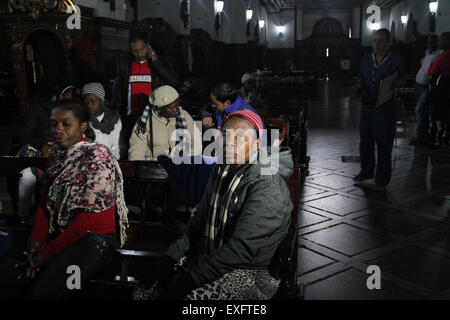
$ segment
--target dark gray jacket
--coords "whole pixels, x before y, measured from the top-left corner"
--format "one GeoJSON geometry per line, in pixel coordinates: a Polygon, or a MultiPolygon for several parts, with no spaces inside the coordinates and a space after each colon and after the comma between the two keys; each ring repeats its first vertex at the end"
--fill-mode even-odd
{"type": "Polygon", "coordinates": [[[189,257],[194,256],[193,263],[187,266],[196,284],[200,286],[218,279],[226,273],[238,268],[253,269],[268,269],[277,248],[288,232],[290,221],[291,212],[293,208],[287,183],[280,174],[270,175],[260,175],[261,164],[254,164],[248,168],[231,199],[228,215],[228,221],[225,233],[225,240],[223,246],[214,250],[211,255],[197,254],[196,250],[203,244],[204,240],[203,236],[205,223],[209,212],[208,204],[212,195],[212,188],[213,182],[217,177],[217,166],[214,168],[202,199],[199,204],[195,215],[191,218],[186,233],[170,246],[166,254],[176,260],[186,255],[189,257]]]}

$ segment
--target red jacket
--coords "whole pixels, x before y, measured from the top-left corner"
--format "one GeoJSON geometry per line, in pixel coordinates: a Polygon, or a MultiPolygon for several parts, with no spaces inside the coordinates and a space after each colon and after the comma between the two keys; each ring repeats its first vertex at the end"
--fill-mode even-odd
{"type": "Polygon", "coordinates": [[[442,53],[434,63],[430,66],[428,71],[430,75],[440,74],[446,77],[450,77],[450,49],[442,53]]]}

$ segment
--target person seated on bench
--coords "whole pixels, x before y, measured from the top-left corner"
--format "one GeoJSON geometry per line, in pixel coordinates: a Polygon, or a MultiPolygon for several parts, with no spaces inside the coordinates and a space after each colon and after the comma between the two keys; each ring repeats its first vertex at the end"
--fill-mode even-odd
{"type": "Polygon", "coordinates": [[[90,124],[94,132],[96,137],[95,141],[108,147],[114,155],[116,159],[120,159],[119,139],[122,126],[119,113],[117,111],[105,106],[105,91],[103,85],[97,81],[92,83],[89,83],[83,86],[82,95],[85,103],[91,115],[90,124]]]}
{"type": "Polygon", "coordinates": [[[201,154],[201,140],[201,134],[194,121],[187,111],[183,109],[180,105],[178,92],[171,86],[166,85],[160,87],[153,91],[149,98],[150,105],[147,105],[141,117],[136,123],[130,138],[130,147],[128,151],[128,160],[148,160],[157,161],[157,157],[160,155],[174,156],[179,149],[175,146],[182,141],[175,139],[175,132],[182,134],[182,130],[187,130],[190,136],[190,145],[182,149],[182,156],[201,154]]]}
{"type": "Polygon", "coordinates": [[[262,102],[262,98],[260,93],[256,87],[256,80],[254,76],[250,73],[245,73],[241,78],[242,87],[240,88],[239,93],[245,100],[249,105],[255,108],[261,106],[262,102]]]}
{"type": "Polygon", "coordinates": [[[116,243],[115,236],[116,228],[120,228],[120,244],[123,245],[126,239],[127,213],[123,193],[123,180],[119,165],[109,149],[103,145],[94,142],[96,136],[89,125],[90,113],[81,101],[69,99],[56,102],[51,115],[51,125],[57,147],[49,159],[49,164],[45,174],[42,201],[37,210],[33,230],[28,239],[28,245],[22,261],[17,264],[18,270],[14,270],[14,265],[0,266],[0,296],[17,294],[32,299],[58,299],[67,298],[71,292],[67,285],[70,270],[68,266],[77,266],[80,277],[81,289],[85,280],[113,259],[116,243]],[[26,279],[30,280],[29,287],[24,288],[26,279]],[[26,292],[17,292],[23,287],[26,292]],[[116,215],[118,224],[116,227],[116,215]]]}
{"type": "Polygon", "coordinates": [[[262,175],[262,163],[253,161],[258,155],[263,128],[261,117],[249,110],[241,110],[230,114],[225,120],[221,131],[224,138],[224,164],[217,164],[214,168],[204,194],[194,215],[190,220],[185,233],[174,242],[153,269],[148,271],[147,284],[136,289],[133,294],[134,299],[220,299],[271,299],[276,293],[280,282],[269,273],[269,266],[279,245],[288,233],[292,208],[288,186],[282,176],[275,171],[270,175],[262,175]],[[152,279],[157,281],[150,286],[152,279]]]}
{"type": "Polygon", "coordinates": [[[239,93],[239,91],[231,84],[227,82],[222,82],[214,85],[210,92],[210,97],[212,104],[208,107],[206,107],[201,110],[202,116],[202,123],[205,128],[209,128],[214,127],[220,130],[223,122],[226,116],[235,111],[247,109],[257,113],[244,99],[239,93]]]}
{"type": "MultiPolygon", "coordinates": [[[[17,154],[21,157],[43,157],[48,158],[55,147],[50,127],[50,122],[51,110],[55,101],[65,99],[70,99],[74,95],[76,90],[73,84],[68,83],[58,85],[55,89],[54,94],[50,93],[42,97],[39,102],[33,105],[28,115],[20,135],[19,141],[23,146],[17,154]]],[[[37,168],[33,168],[29,167],[24,169],[20,173],[18,183],[18,192],[17,213],[21,223],[25,223],[32,224],[33,218],[31,214],[33,210],[34,197],[38,181],[42,180],[43,171],[37,168]]]]}

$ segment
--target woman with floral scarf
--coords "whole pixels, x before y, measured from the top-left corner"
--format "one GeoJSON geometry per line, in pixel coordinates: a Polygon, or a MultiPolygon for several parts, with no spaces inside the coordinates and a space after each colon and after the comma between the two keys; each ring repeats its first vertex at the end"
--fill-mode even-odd
{"type": "Polygon", "coordinates": [[[120,235],[120,246],[126,241],[127,213],[123,193],[123,179],[118,163],[109,149],[103,145],[94,142],[95,134],[89,126],[90,113],[80,101],[70,100],[57,101],[51,115],[51,126],[58,149],[50,156],[48,168],[45,173],[42,201],[36,213],[34,226],[24,253],[25,261],[17,264],[15,268],[20,268],[18,279],[28,280],[29,286],[27,296],[31,299],[59,299],[68,297],[70,291],[68,287],[70,272],[79,271],[81,284],[93,274],[113,259],[116,241],[116,229],[120,235]]]}

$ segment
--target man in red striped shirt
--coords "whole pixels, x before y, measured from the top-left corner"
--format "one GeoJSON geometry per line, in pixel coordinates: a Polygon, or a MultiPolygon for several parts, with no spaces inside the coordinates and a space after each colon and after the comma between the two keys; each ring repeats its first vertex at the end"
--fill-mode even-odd
{"type": "Polygon", "coordinates": [[[128,152],[130,135],[133,127],[136,121],[142,114],[148,102],[149,97],[153,90],[163,85],[169,85],[175,88],[178,86],[178,77],[170,61],[159,55],[150,45],[145,35],[136,33],[131,36],[130,41],[130,49],[133,59],[128,72],[117,77],[113,86],[113,98],[115,106],[121,113],[123,127],[121,137],[121,158],[126,157],[128,152]]]}

